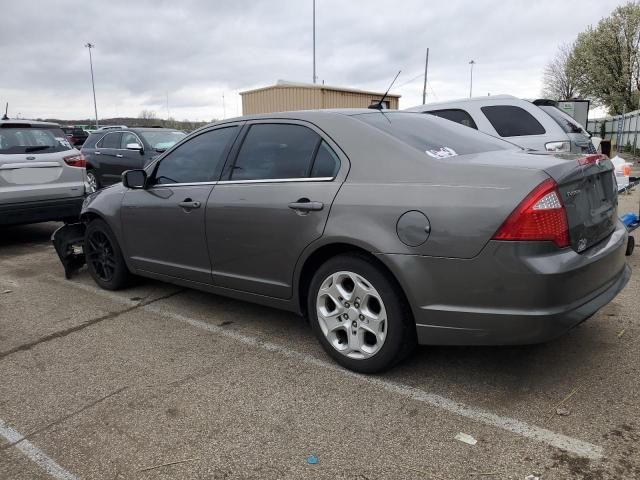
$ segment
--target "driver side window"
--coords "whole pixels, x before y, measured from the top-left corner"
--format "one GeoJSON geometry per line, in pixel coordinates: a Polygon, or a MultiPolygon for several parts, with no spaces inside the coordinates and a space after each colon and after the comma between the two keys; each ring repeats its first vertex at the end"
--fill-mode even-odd
{"type": "Polygon", "coordinates": [[[227,155],[229,147],[237,135],[239,129],[236,125],[209,131],[201,134],[180,145],[160,161],[155,173],[155,184],[164,184],[207,182],[216,180],[219,174],[227,155]]]}

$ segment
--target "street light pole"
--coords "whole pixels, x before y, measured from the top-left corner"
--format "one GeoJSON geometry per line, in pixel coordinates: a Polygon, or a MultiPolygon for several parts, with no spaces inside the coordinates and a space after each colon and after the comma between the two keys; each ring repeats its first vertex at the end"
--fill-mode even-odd
{"type": "Polygon", "coordinates": [[[316,72],[316,2],[317,1],[313,0],[313,83],[315,84],[317,79],[316,72]]]}
{"type": "Polygon", "coordinates": [[[91,49],[96,47],[91,43],[88,43],[84,46],[89,49],[90,63],[91,76],[93,95],[94,104],[95,120],[96,129],[100,128],[99,127],[97,109],[97,107],[95,91],[94,76],[92,64],[92,56],[91,49]]]}
{"type": "Polygon", "coordinates": [[[472,97],[473,79],[473,66],[474,66],[476,62],[473,60],[472,59],[469,63],[471,67],[470,68],[470,91],[469,95],[470,99],[472,97]]]}

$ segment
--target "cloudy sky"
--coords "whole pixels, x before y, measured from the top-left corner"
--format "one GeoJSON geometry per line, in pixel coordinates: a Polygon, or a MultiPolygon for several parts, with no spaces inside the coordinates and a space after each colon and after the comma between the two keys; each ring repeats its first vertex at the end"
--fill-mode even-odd
{"type": "MultiPolygon", "coordinates": [[[[206,120],[241,115],[240,91],[271,84],[280,79],[303,82],[312,82],[312,0],[257,0],[87,1],[3,0],[0,27],[0,103],[10,103],[10,116],[72,119],[93,117],[88,51],[83,44],[92,42],[98,114],[102,118],[118,116],[138,116],[142,110],[152,110],[160,118],[206,120]]],[[[397,71],[403,70],[392,92],[402,94],[400,109],[421,103],[425,49],[430,47],[428,102],[467,97],[469,90],[469,60],[475,60],[473,95],[506,93],[529,98],[540,96],[543,66],[552,58],[559,44],[572,41],[577,34],[625,2],[613,0],[481,0],[422,1],[418,0],[317,0],[317,73],[319,80],[331,85],[384,91],[397,71]]]]}

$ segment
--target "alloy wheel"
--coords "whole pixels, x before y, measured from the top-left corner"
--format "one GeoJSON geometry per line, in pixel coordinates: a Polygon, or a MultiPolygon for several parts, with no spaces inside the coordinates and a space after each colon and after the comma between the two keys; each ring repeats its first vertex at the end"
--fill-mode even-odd
{"type": "Polygon", "coordinates": [[[94,173],[92,172],[87,172],[86,177],[87,175],[87,182],[89,186],[89,193],[97,192],[98,188],[98,183],[94,173]]]}
{"type": "Polygon", "coordinates": [[[376,354],[383,347],[387,334],[387,319],[385,306],[380,295],[370,282],[360,275],[349,271],[340,271],[329,276],[322,282],[316,298],[316,311],[321,331],[333,348],[346,357],[357,359],[366,359],[376,354]]]}
{"type": "Polygon", "coordinates": [[[96,275],[103,281],[108,282],[112,280],[114,276],[116,267],[116,259],[113,246],[105,233],[101,231],[97,230],[90,233],[86,246],[87,254],[87,259],[91,264],[96,275]]]}

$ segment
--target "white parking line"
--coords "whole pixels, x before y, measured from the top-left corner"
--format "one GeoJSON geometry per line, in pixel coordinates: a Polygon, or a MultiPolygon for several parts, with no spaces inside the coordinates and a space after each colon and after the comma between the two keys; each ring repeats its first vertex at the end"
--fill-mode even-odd
{"type": "MultiPolygon", "coordinates": [[[[578,456],[594,460],[602,459],[603,455],[602,447],[515,419],[502,416],[461,403],[436,394],[378,377],[363,375],[344,369],[336,364],[322,360],[277,344],[263,341],[256,337],[246,335],[176,313],[168,311],[154,303],[140,307],[145,311],[173,319],[203,330],[235,340],[254,347],[277,353],[290,358],[353,378],[378,387],[390,392],[406,397],[472,420],[504,430],[572,453],[578,456]]],[[[71,282],[51,275],[46,275],[57,282],[67,285],[72,284],[79,289],[111,299],[122,304],[131,305],[137,303],[115,293],[103,290],[97,287],[74,281],[71,282]]]]}
{"type": "Polygon", "coordinates": [[[23,435],[7,425],[0,418],[0,436],[4,437],[10,443],[15,444],[14,447],[20,451],[33,462],[35,463],[50,475],[55,478],[61,480],[77,480],[78,478],[62,467],[41,450],[36,447],[29,441],[25,439],[23,435]]]}

